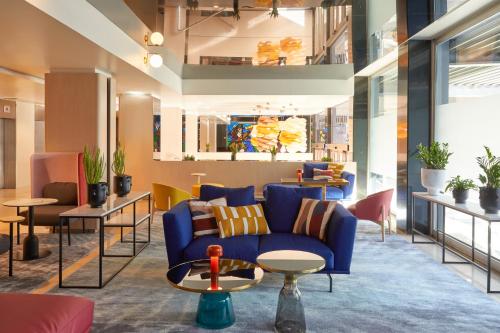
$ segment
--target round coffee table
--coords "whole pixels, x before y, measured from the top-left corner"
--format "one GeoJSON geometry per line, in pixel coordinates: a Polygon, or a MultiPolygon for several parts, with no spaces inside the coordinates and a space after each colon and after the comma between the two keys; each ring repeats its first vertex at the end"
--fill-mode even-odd
{"type": "Polygon", "coordinates": [[[200,297],[198,307],[196,320],[198,325],[204,328],[211,329],[222,329],[230,326],[235,322],[235,317],[230,292],[240,291],[251,287],[259,283],[263,277],[263,270],[253,263],[239,260],[221,259],[219,263],[219,290],[210,290],[210,260],[199,260],[187,262],[176,266],[168,270],[167,275],[168,282],[174,287],[186,291],[200,293],[200,297]]]}
{"type": "Polygon", "coordinates": [[[39,250],[39,244],[38,237],[35,235],[34,230],[35,219],[34,214],[34,207],[39,206],[43,206],[52,204],[57,203],[58,199],[46,198],[28,198],[24,199],[19,199],[7,201],[3,203],[4,206],[9,207],[28,207],[28,227],[29,225],[28,233],[23,242],[23,251],[22,255],[16,255],[16,260],[24,260],[22,261],[33,260],[43,258],[48,256],[52,253],[48,250],[39,250]]]}
{"type": "Polygon", "coordinates": [[[261,267],[267,271],[281,273],[285,275],[284,284],[279,296],[277,312],[276,313],[275,328],[277,332],[306,332],[306,327],[304,308],[301,299],[301,294],[297,286],[297,280],[299,276],[317,272],[324,268],[325,264],[325,260],[320,256],[309,252],[289,250],[265,252],[257,257],[257,262],[261,267]]]}

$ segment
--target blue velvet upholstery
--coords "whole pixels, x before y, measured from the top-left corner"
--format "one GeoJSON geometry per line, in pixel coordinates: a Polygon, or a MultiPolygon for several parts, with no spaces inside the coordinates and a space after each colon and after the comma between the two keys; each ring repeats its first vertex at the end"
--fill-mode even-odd
{"type": "Polygon", "coordinates": [[[301,186],[297,185],[293,185],[277,183],[268,183],[263,186],[263,195],[264,199],[267,199],[268,187],[272,185],[285,187],[292,188],[298,188],[301,186]]]}
{"type": "Polygon", "coordinates": [[[327,272],[333,272],[334,266],[334,253],[326,244],[317,239],[303,235],[299,235],[290,233],[273,233],[266,235],[261,235],[260,241],[259,252],[262,253],[278,250],[294,250],[311,252],[321,256],[325,259],[325,266],[324,270],[327,272]]]}
{"type": "Polygon", "coordinates": [[[344,198],[344,192],[341,188],[332,186],[327,186],[326,197],[327,200],[343,200],[344,198]]]}
{"type": "Polygon", "coordinates": [[[347,180],[348,182],[349,180],[349,184],[340,187],[344,193],[344,199],[350,198],[353,192],[355,180],[355,175],[346,171],[343,171],[341,175],[342,178],[347,180]]]}
{"type": "Polygon", "coordinates": [[[327,229],[327,237],[325,242],[302,235],[294,235],[290,232],[298,212],[293,213],[294,209],[290,209],[290,204],[297,200],[297,196],[308,194],[317,198],[321,195],[318,188],[290,188],[279,186],[269,186],[270,194],[269,200],[264,205],[264,211],[268,222],[277,222],[271,228],[274,233],[269,235],[255,236],[241,236],[222,239],[212,235],[193,239],[193,234],[191,216],[187,201],[181,202],[163,215],[163,223],[169,266],[172,267],[186,261],[197,259],[206,258],[206,248],[211,244],[219,244],[223,246],[224,257],[245,260],[254,262],[259,254],[267,251],[281,249],[291,249],[309,251],[322,256],[326,261],[326,267],[321,273],[349,274],[355,236],[357,220],[348,210],[341,205],[337,205],[327,229]],[[276,217],[275,212],[281,212],[282,216],[276,217]],[[287,232],[278,232],[283,228],[287,232]],[[287,221],[281,220],[286,217],[287,221]]]}
{"type": "Polygon", "coordinates": [[[210,245],[221,245],[223,248],[223,256],[227,258],[244,260],[255,263],[259,252],[259,237],[254,235],[240,236],[225,238],[220,238],[216,235],[207,235],[195,239],[184,249],[184,257],[185,261],[188,261],[208,258],[206,254],[207,248],[210,245]]]}
{"type": "Polygon", "coordinates": [[[321,200],[322,189],[318,187],[285,187],[278,185],[270,185],[267,189],[267,195],[265,209],[266,209],[265,214],[271,232],[284,232],[291,233],[302,202],[302,198],[309,198],[321,200]]]}
{"type": "Polygon", "coordinates": [[[250,205],[255,204],[255,196],[254,198],[255,186],[250,186],[242,188],[227,188],[208,185],[201,185],[200,192],[200,200],[204,201],[208,201],[219,198],[226,197],[227,202],[229,206],[239,206],[250,205]]]}
{"type": "Polygon", "coordinates": [[[303,178],[313,178],[314,174],[313,175],[313,170],[314,168],[323,170],[327,170],[329,164],[327,163],[321,162],[312,163],[314,162],[307,162],[309,163],[304,163],[303,168],[303,178]]]}

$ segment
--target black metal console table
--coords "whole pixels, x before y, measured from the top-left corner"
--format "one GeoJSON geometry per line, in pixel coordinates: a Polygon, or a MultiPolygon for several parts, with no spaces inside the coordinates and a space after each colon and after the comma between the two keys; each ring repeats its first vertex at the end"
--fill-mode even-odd
{"type": "Polygon", "coordinates": [[[500,222],[500,215],[496,214],[486,214],[478,203],[470,202],[463,204],[456,204],[452,197],[443,195],[433,196],[425,192],[412,192],[411,208],[412,230],[412,243],[436,243],[442,247],[442,264],[472,264],[487,273],[487,293],[500,293],[500,290],[491,290],[491,229],[492,223],[500,222]],[[446,207],[460,212],[472,217],[472,244],[471,242],[472,252],[471,259],[456,251],[446,246],[446,225],[445,221],[446,207]],[[441,243],[435,240],[415,229],[415,208],[414,210],[415,199],[423,200],[433,204],[442,206],[442,238],[441,243]],[[488,223],[487,265],[485,267],[479,264],[475,260],[475,219],[477,218],[484,220],[488,223]],[[461,258],[466,261],[446,261],[446,250],[461,258]],[[415,241],[415,233],[427,238],[430,242],[415,241]]]}
{"type": "Polygon", "coordinates": [[[76,288],[97,289],[102,288],[127,266],[150,242],[151,234],[151,192],[131,192],[125,197],[118,197],[112,194],[101,208],[92,208],[88,205],[83,205],[60,214],[59,231],[59,288],[76,288]],[[68,227],[71,219],[99,219],[99,254],[98,285],[63,285],[63,246],[62,227],[67,221],[68,225],[68,227]],[[131,254],[106,254],[104,245],[105,239],[105,228],[118,226],[121,230],[120,239],[121,243],[129,243],[133,244],[133,249],[131,254]],[[103,281],[103,257],[115,257],[130,258],[119,270],[115,272],[105,281],[103,281]],[[148,233],[147,240],[137,240],[136,233],[137,226],[148,220],[148,233]],[[148,213],[136,213],[136,202],[146,198],[148,199],[148,213]],[[132,241],[123,241],[123,227],[132,228],[132,241]],[[123,213],[123,208],[133,205],[133,214],[123,213]],[[143,244],[138,250],[136,244],[143,244]],[[110,216],[115,213],[119,213],[115,216],[110,216]]]}

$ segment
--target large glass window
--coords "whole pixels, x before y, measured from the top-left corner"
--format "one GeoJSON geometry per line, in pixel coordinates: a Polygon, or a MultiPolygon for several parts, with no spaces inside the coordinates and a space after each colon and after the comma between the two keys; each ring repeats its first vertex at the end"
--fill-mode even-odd
{"type": "MultiPolygon", "coordinates": [[[[391,188],[396,188],[397,168],[397,65],[395,63],[381,72],[376,74],[370,78],[370,96],[369,119],[369,141],[368,176],[368,193],[372,193],[391,188]]],[[[393,197],[393,208],[396,208],[396,194],[393,197]]]]}
{"type": "MultiPolygon", "coordinates": [[[[442,142],[448,142],[453,153],[448,168],[449,177],[457,175],[472,179],[477,183],[480,170],[475,161],[475,157],[484,155],[484,145],[490,147],[496,155],[500,155],[500,137],[499,132],[500,114],[500,13],[493,17],[438,45],[436,51],[435,139],[442,142]]],[[[470,242],[471,238],[471,229],[470,218],[450,210],[447,214],[446,228],[449,233],[463,241],[470,242]]],[[[486,223],[479,223],[476,234],[478,245],[481,250],[486,250],[486,223]]],[[[500,243],[496,242],[493,246],[493,250],[500,258],[500,243]]],[[[471,200],[477,200],[478,194],[473,192],[471,200]]],[[[493,232],[497,232],[500,237],[500,228],[493,228],[493,232]]]]}

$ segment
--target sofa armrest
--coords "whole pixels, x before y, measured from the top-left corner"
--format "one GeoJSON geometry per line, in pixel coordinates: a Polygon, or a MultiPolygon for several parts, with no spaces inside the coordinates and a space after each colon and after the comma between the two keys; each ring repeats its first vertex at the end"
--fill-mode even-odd
{"type": "Polygon", "coordinates": [[[355,237],[357,223],[357,219],[343,206],[338,203],[328,225],[326,245],[334,252],[334,271],[337,273],[342,273],[349,274],[355,237]]]}
{"type": "Polygon", "coordinates": [[[163,224],[165,241],[169,265],[170,268],[183,262],[183,254],[184,250],[191,242],[193,238],[193,234],[191,214],[187,201],[182,201],[171,209],[171,210],[163,214],[163,224]]]}
{"type": "Polygon", "coordinates": [[[349,182],[347,185],[340,186],[343,191],[344,193],[344,199],[348,198],[352,195],[354,188],[355,179],[355,175],[349,172],[345,171],[343,171],[341,175],[341,177],[349,182]]]}

